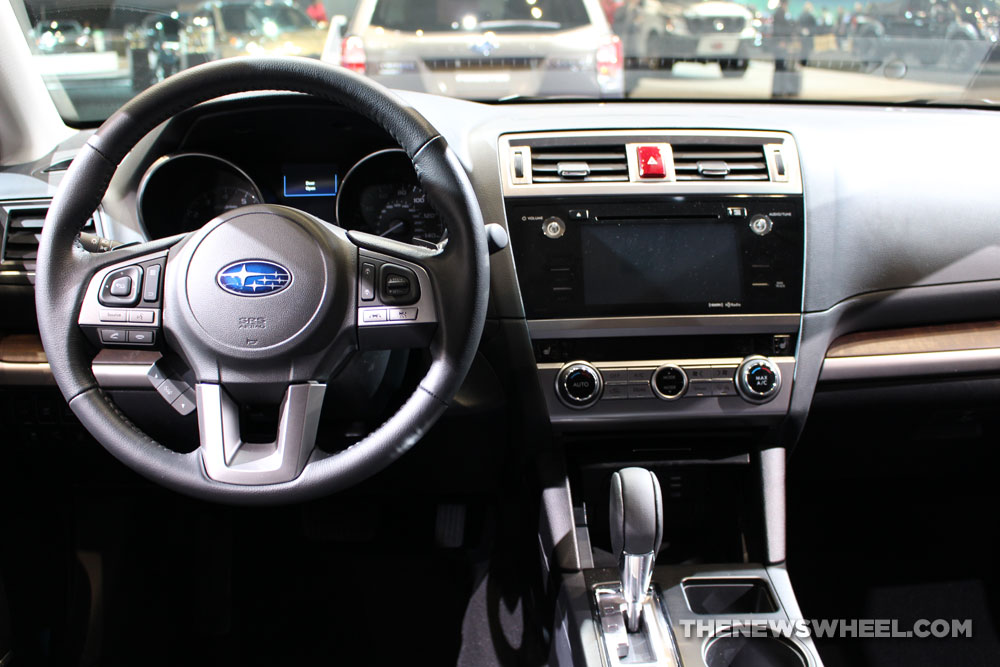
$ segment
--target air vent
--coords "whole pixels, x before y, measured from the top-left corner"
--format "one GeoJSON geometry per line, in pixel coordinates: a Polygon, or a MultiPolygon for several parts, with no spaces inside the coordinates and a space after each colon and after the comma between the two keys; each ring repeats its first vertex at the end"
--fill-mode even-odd
{"type": "MultiPolygon", "coordinates": [[[[38,203],[27,203],[23,202],[0,204],[0,283],[24,283],[35,271],[39,243],[43,225],[48,209],[48,200],[38,203]]],[[[91,218],[84,227],[85,231],[94,232],[94,222],[91,218]]]]}
{"type": "Polygon", "coordinates": [[[531,165],[531,183],[612,182],[629,182],[629,171],[625,145],[560,146],[532,147],[530,155],[531,165]]]}
{"type": "Polygon", "coordinates": [[[768,181],[769,177],[764,149],[761,144],[742,145],[694,143],[690,144],[672,143],[676,181],[768,181]]]}

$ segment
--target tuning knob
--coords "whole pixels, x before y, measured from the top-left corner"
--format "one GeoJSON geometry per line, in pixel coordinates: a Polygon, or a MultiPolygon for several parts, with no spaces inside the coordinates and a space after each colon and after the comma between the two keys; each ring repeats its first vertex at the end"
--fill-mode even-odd
{"type": "Polygon", "coordinates": [[[556,393],[565,405],[572,408],[581,409],[589,407],[599,399],[603,389],[603,380],[599,371],[589,363],[582,361],[578,361],[565,364],[557,375],[555,385],[556,393]]]}
{"type": "Polygon", "coordinates": [[[778,366],[769,359],[762,356],[752,356],[745,359],[737,369],[736,378],[737,389],[742,397],[749,402],[762,403],[772,400],[780,390],[781,384],[781,375],[778,366]]]}

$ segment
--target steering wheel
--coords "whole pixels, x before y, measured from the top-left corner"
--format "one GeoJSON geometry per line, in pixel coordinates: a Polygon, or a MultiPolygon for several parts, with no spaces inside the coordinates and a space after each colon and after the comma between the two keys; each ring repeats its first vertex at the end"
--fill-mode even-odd
{"type": "Polygon", "coordinates": [[[347,488],[382,469],[418,442],[449,405],[472,363],[485,321],[490,266],[483,220],[467,174],[447,143],[423,117],[383,87],[343,69],[302,58],[241,58],[205,64],[175,75],[132,99],[102,125],[75,157],[50,207],[39,245],[35,289],[40,335],[56,382],[76,417],[109,452],[134,470],[160,484],[197,498],[236,503],[273,503],[299,501],[347,488]],[[447,241],[432,250],[339,228],[294,208],[257,204],[225,213],[189,234],[94,254],[82,246],[78,235],[102,199],[121,160],[150,130],[184,109],[224,95],[255,91],[291,91],[323,98],[359,113],[389,133],[410,157],[428,200],[448,226],[447,241]],[[166,345],[186,361],[196,382],[188,397],[196,405],[200,442],[196,450],[182,454],[159,444],[130,422],[98,384],[91,367],[95,346],[131,341],[134,333],[140,342],[166,345]],[[331,455],[314,446],[326,384],[347,381],[340,372],[356,350],[427,347],[432,363],[415,391],[386,422],[355,444],[331,455]],[[245,442],[240,433],[239,403],[280,405],[277,438],[271,443],[245,442]],[[105,319],[145,322],[143,330],[124,324],[116,335],[105,319]]]}

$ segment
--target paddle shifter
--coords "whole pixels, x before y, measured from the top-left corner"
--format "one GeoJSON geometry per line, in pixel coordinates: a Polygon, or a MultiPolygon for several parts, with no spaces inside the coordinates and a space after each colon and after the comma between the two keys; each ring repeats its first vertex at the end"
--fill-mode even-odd
{"type": "Polygon", "coordinates": [[[649,589],[655,557],[661,543],[663,534],[662,497],[659,482],[653,473],[643,468],[631,467],[620,470],[612,475],[610,497],[610,529],[613,552],[617,555],[625,607],[626,625],[629,633],[638,632],[641,624],[642,611],[649,589]]]}

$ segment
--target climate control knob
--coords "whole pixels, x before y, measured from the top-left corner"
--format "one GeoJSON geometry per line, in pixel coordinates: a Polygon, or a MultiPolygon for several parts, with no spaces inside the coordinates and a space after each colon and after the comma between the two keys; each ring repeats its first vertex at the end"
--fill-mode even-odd
{"type": "Polygon", "coordinates": [[[779,391],[781,386],[781,375],[778,366],[766,357],[760,356],[753,356],[745,359],[738,368],[736,375],[736,382],[738,391],[745,400],[756,403],[763,403],[773,399],[779,391]]]}
{"type": "Polygon", "coordinates": [[[555,387],[556,392],[562,402],[569,407],[576,409],[583,409],[591,406],[600,398],[603,388],[603,380],[599,371],[589,363],[582,361],[578,361],[565,364],[556,376],[555,387]]]}
{"type": "Polygon", "coordinates": [[[664,364],[655,370],[651,379],[651,386],[655,394],[662,400],[675,400],[682,397],[688,388],[688,376],[682,368],[673,364],[664,364]]]}

